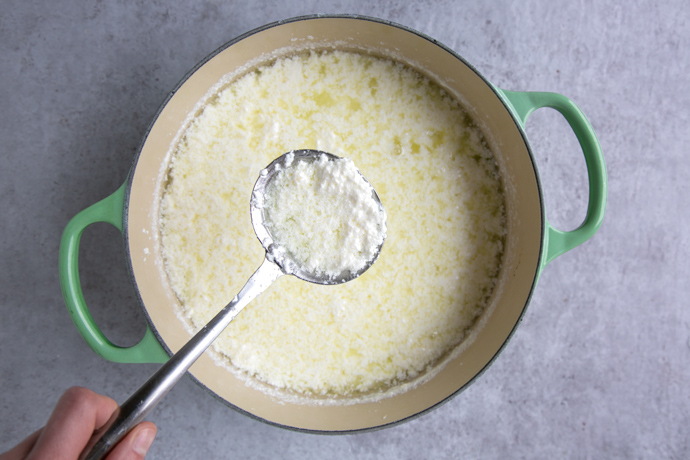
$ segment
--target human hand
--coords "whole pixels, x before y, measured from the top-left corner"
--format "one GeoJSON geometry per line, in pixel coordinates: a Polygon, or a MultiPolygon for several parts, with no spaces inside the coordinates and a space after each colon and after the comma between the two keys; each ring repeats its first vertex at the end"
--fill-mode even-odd
{"type": "MultiPolygon", "coordinates": [[[[95,431],[106,423],[118,406],[114,400],[82,387],[72,387],[61,396],[45,426],[25,439],[12,449],[0,455],[0,460],[76,460],[83,450],[95,431]]],[[[118,443],[105,460],[138,460],[144,458],[156,435],[156,426],[150,422],[142,422],[133,428],[131,432],[118,443]]]]}

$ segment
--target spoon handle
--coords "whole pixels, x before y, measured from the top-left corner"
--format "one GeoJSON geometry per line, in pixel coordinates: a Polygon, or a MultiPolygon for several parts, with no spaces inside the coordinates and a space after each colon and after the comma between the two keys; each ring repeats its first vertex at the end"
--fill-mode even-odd
{"type": "Polygon", "coordinates": [[[118,442],[151,411],[246,305],[267,288],[279,277],[284,274],[279,266],[266,258],[263,263],[249,279],[237,296],[226,306],[205,326],[197,333],[113,413],[110,419],[103,427],[96,431],[80,456],[80,460],[96,460],[104,458],[118,442]]]}

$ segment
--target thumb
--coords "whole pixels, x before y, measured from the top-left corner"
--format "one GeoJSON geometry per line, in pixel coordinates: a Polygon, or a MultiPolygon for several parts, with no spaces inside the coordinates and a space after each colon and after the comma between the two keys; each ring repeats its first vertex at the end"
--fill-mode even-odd
{"type": "Polygon", "coordinates": [[[143,422],[138,425],[124,438],[117,444],[108,456],[106,460],[139,460],[144,459],[157,433],[157,427],[151,422],[143,422]]]}

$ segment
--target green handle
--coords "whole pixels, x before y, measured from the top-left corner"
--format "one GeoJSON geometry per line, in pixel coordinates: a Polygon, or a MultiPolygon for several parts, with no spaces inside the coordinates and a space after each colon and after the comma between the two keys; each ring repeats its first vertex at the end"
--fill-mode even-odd
{"type": "Polygon", "coordinates": [[[129,347],[119,347],[108,340],[95,323],[87,307],[84,299],[79,276],[78,265],[79,244],[82,233],[89,225],[99,222],[105,222],[111,224],[123,232],[123,208],[127,182],[114,193],[108,197],[84,210],[71,219],[64,231],[62,236],[59,253],[59,267],[60,281],[64,299],[70,315],[78,330],[87,343],[97,354],[110,361],[124,363],[164,363],[169,357],[148,326],[143,339],[136,345],[129,347]]]}
{"type": "Polygon", "coordinates": [[[581,146],[585,159],[588,174],[589,186],[589,200],[585,219],[579,227],[574,230],[565,232],[558,230],[546,223],[545,245],[546,249],[543,261],[544,266],[560,255],[583,243],[593,236],[602,224],[605,211],[607,195],[607,177],[604,159],[601,147],[590,123],[581,110],[568,98],[560,94],[544,92],[514,92],[499,89],[513,110],[522,125],[523,130],[528,117],[534,110],[545,107],[553,108],[562,114],[573,130],[581,146]]]}

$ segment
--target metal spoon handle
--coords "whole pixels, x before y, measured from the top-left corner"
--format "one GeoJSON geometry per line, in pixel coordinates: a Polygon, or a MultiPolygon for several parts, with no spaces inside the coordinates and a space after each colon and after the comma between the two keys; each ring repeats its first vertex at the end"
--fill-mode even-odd
{"type": "Polygon", "coordinates": [[[284,273],[276,264],[266,258],[263,263],[250,278],[237,296],[175,354],[114,412],[109,421],[100,429],[96,431],[80,457],[80,460],[96,460],[104,458],[118,442],[151,411],[246,305],[284,273]]]}

